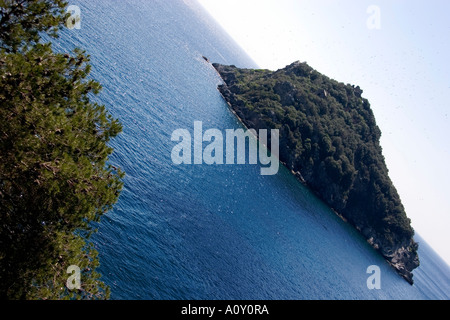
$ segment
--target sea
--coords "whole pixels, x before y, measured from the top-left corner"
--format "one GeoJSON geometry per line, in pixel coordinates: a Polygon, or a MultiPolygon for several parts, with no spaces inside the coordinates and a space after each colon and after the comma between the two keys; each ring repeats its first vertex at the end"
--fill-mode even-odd
{"type": "Polygon", "coordinates": [[[176,143],[171,138],[174,130],[183,129],[193,132],[194,121],[202,121],[204,130],[215,128],[222,131],[243,128],[217,90],[221,80],[209,61],[246,68],[258,68],[256,64],[223,30],[195,0],[69,0],[70,5],[76,6],[81,19],[75,29],[63,28],[53,45],[56,51],[67,52],[77,47],[84,49],[91,57],[92,71],[90,77],[100,82],[103,88],[100,94],[92,97],[93,101],[103,104],[123,124],[123,132],[110,143],[114,150],[109,162],[126,171],[123,191],[114,209],[105,214],[97,226],[98,231],[91,239],[99,253],[101,278],[111,289],[111,299],[118,300],[415,300],[450,300],[450,268],[418,234],[421,265],[414,273],[415,284],[411,286],[393,270],[356,230],[344,222],[282,166],[276,175],[261,176],[260,165],[247,164],[241,165],[174,164],[170,155],[176,143]],[[372,275],[369,266],[378,266],[378,288],[368,285],[372,275]]]}

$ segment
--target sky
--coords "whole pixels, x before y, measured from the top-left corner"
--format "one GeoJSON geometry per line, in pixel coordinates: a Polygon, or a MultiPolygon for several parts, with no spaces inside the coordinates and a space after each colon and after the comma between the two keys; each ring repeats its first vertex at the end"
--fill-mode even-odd
{"type": "Polygon", "coordinates": [[[398,191],[414,229],[450,266],[450,171],[448,167],[450,163],[450,18],[450,0],[382,0],[319,0],[198,0],[204,7],[261,68],[275,70],[285,67],[295,61],[306,62],[318,71],[338,81],[359,86],[364,90],[363,96],[369,100],[382,133],[381,144],[391,178],[398,191]]]}

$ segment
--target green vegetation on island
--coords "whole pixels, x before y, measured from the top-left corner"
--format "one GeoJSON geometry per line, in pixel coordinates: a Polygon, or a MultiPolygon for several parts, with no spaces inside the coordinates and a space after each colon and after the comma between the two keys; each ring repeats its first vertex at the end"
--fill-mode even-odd
{"type": "Polygon", "coordinates": [[[214,65],[225,83],[218,88],[232,109],[246,126],[253,129],[280,129],[280,161],[332,208],[360,231],[367,239],[398,271],[408,282],[413,283],[411,271],[419,265],[417,250],[418,246],[413,239],[414,233],[399,196],[389,177],[380,142],[381,132],[377,125],[368,100],[362,97],[362,90],[358,87],[337,82],[319,73],[305,63],[297,62],[275,72],[267,70],[239,69],[234,66],[214,65]]]}
{"type": "Polygon", "coordinates": [[[67,2],[58,0],[30,0],[14,1],[0,1],[0,298],[5,299],[103,299],[108,297],[110,291],[102,282],[96,268],[99,264],[96,251],[88,239],[95,230],[93,225],[117,201],[122,185],[123,172],[108,164],[108,158],[113,150],[106,144],[121,131],[121,124],[107,113],[104,106],[91,102],[90,97],[100,91],[100,84],[88,78],[90,69],[88,56],[80,50],[65,54],[53,52],[51,44],[43,42],[42,35],[56,36],[59,29],[65,25],[67,2]],[[69,266],[77,266],[81,274],[79,286],[72,287],[67,281],[71,276],[69,266]]]}

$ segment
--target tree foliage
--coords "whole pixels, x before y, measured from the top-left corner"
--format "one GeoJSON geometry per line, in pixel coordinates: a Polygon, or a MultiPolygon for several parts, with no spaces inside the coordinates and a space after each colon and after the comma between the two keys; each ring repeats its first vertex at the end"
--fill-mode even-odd
{"type": "Polygon", "coordinates": [[[45,31],[53,35],[65,20],[64,8],[67,3],[58,0],[34,1],[0,1],[1,14],[0,39],[0,297],[12,299],[107,299],[109,290],[100,280],[100,276],[95,270],[99,263],[97,253],[87,239],[95,231],[92,226],[117,201],[122,185],[122,172],[108,163],[108,158],[113,150],[107,143],[121,131],[121,124],[107,112],[104,106],[90,101],[90,97],[98,93],[101,87],[96,81],[88,79],[90,69],[88,56],[80,50],[65,54],[53,52],[50,43],[41,43],[40,34],[45,31]],[[69,291],[65,285],[69,275],[65,272],[70,265],[77,265],[81,270],[81,290],[69,291]]]}
{"type": "Polygon", "coordinates": [[[40,40],[40,32],[46,32],[53,37],[57,37],[57,32],[63,25],[65,13],[64,9],[68,3],[62,0],[0,0],[0,38],[2,49],[8,52],[14,52],[27,47],[36,43],[40,40]]]}

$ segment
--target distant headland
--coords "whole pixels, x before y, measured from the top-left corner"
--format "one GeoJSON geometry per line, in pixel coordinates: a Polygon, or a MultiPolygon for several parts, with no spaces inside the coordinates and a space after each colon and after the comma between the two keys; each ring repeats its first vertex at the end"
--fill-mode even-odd
{"type": "Polygon", "coordinates": [[[360,231],[370,244],[384,256],[403,278],[413,285],[412,270],[419,266],[418,245],[413,239],[414,233],[396,189],[390,180],[380,144],[381,132],[377,125],[368,100],[362,97],[363,92],[360,87],[337,82],[319,73],[305,63],[297,62],[277,71],[245,69],[217,64],[212,64],[225,82],[219,86],[219,90],[231,109],[247,128],[256,129],[278,129],[280,133],[280,160],[299,180],[313,191],[340,216],[360,231]]]}

